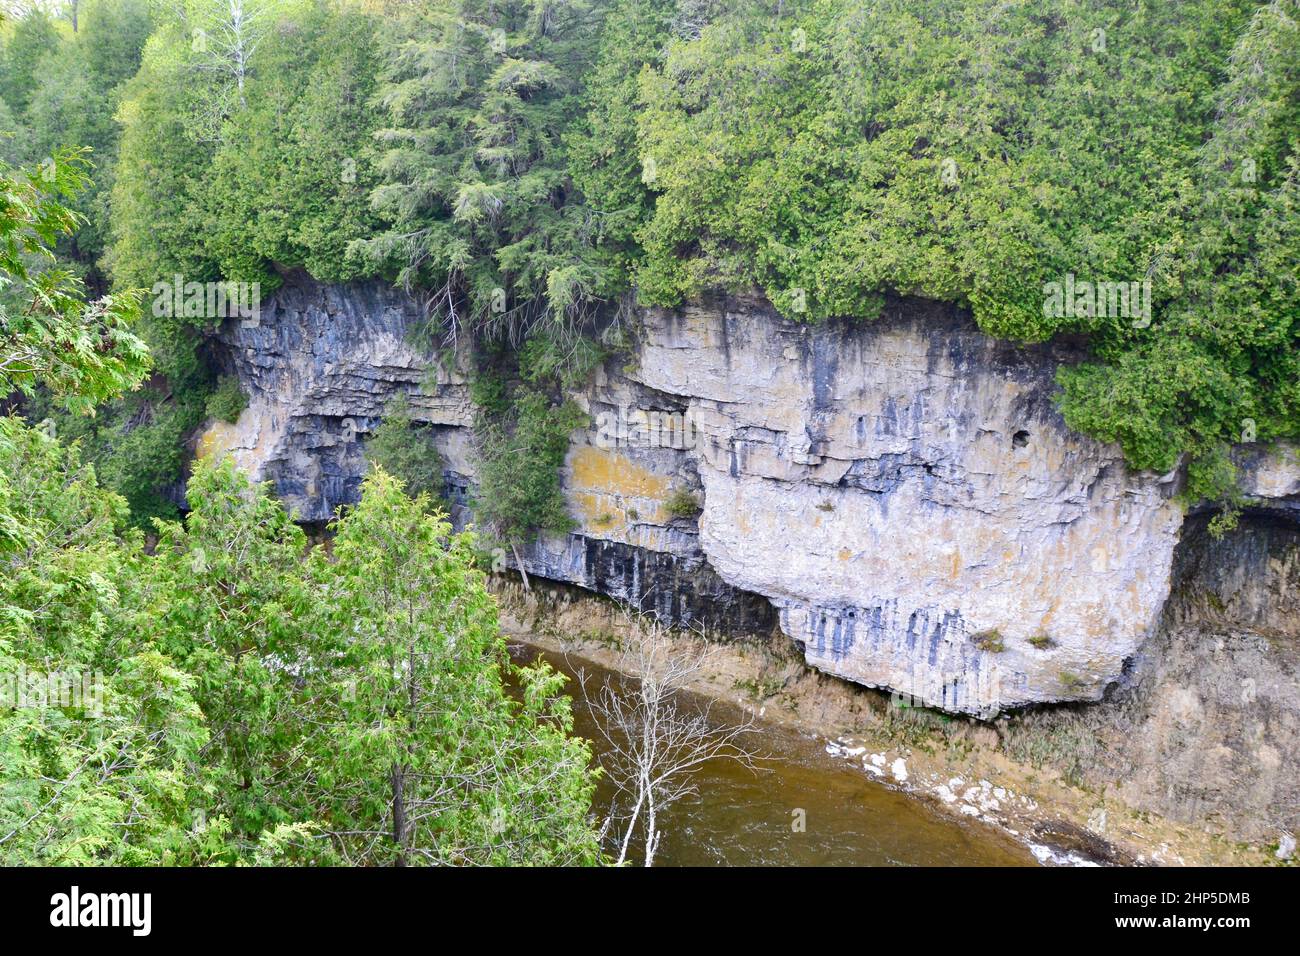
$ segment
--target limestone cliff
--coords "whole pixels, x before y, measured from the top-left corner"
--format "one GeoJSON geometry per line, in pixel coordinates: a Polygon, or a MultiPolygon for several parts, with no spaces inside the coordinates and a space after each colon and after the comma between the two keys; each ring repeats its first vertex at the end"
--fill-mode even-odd
{"type": "Polygon", "coordinates": [[[1052,765],[1094,793],[1114,793],[1136,810],[1230,834],[1234,840],[1270,844],[1300,828],[1300,776],[1293,756],[1300,750],[1300,525],[1268,514],[1246,514],[1237,529],[1218,540],[1208,535],[1204,518],[1190,518],[1175,556],[1172,591],[1156,634],[1139,649],[1126,670],[1126,681],[1101,706],[1037,708],[1001,726],[1003,741],[1010,754],[1026,762],[1052,765]]]}
{"type": "MultiPolygon", "coordinates": [[[[577,530],[539,542],[523,559],[530,574],[575,583],[637,604],[675,622],[750,633],[779,627],[802,646],[809,664],[853,681],[912,695],[928,706],[987,716],[1005,708],[1052,701],[1099,700],[1110,686],[1126,684],[1125,666],[1154,632],[1166,600],[1185,514],[1175,499],[1177,476],[1133,473],[1117,449],[1068,431],[1052,403],[1054,369],[1079,355],[1067,344],[1020,347],[987,338],[957,309],[917,300],[895,300],[877,322],[802,326],[781,319],[761,300],[734,300],[639,313],[632,355],[610,360],[574,398],[591,414],[591,427],[574,434],[563,477],[577,530]],[[701,511],[669,505],[694,494],[701,511]]],[[[364,465],[364,443],[390,393],[409,392],[417,416],[435,425],[457,518],[464,522],[476,475],[472,411],[465,374],[453,357],[435,363],[408,344],[416,310],[402,295],[375,283],[335,289],[297,279],[280,291],[253,326],[233,322],[221,335],[222,354],[251,397],[236,426],[215,426],[202,438],[205,451],[229,451],[248,472],[270,481],[304,520],[325,520],[337,505],[355,500],[364,465]]],[[[1300,469],[1290,453],[1248,456],[1248,489],[1280,513],[1300,504],[1300,469]]]]}

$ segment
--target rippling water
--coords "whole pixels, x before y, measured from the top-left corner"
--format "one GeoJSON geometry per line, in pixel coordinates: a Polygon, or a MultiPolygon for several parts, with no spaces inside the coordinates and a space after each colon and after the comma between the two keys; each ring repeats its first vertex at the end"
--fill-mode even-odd
{"type": "MultiPolygon", "coordinates": [[[[852,765],[826,754],[822,743],[776,726],[763,725],[761,743],[766,759],[753,771],[732,760],[716,760],[704,766],[697,777],[699,795],[676,803],[667,813],[657,865],[819,865],[986,866],[1035,865],[1028,851],[997,830],[944,817],[921,801],[875,783],[852,765]],[[803,810],[806,832],[792,831],[795,810],[803,810]]],[[[525,644],[511,646],[517,660],[532,660],[539,655],[571,677],[575,663],[525,644]]],[[[575,729],[599,748],[600,738],[579,694],[575,698],[575,729]]],[[[582,661],[585,672],[602,680],[619,678],[603,668],[582,661]]],[[[598,794],[599,811],[607,807],[612,794],[602,789],[598,794]]]]}

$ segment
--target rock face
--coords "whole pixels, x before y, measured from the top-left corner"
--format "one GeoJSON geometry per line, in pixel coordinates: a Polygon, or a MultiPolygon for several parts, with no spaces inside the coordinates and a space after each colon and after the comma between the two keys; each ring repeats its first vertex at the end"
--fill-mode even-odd
{"type": "MultiPolygon", "coordinates": [[[[634,354],[611,360],[574,399],[591,414],[592,427],[575,433],[563,477],[576,532],[538,542],[523,559],[529,573],[581,585],[654,611],[670,621],[730,631],[765,632],[776,618],[814,666],[856,682],[912,695],[925,705],[980,715],[1035,702],[1096,699],[1124,677],[1125,666],[1159,622],[1183,519],[1173,477],[1131,473],[1116,449],[1069,432],[1051,403],[1056,364],[1078,357],[1065,346],[1018,347],[987,339],[956,309],[916,300],[895,301],[877,322],[803,327],[779,318],[760,300],[736,300],[642,313],[634,354]]],[[[304,519],[324,520],[338,504],[355,500],[364,465],[364,441],[392,392],[407,391],[417,415],[436,425],[456,515],[463,521],[476,474],[472,408],[463,371],[431,364],[407,343],[416,312],[400,294],[377,285],[327,288],[302,280],[285,286],[252,329],[235,324],[223,332],[224,355],[250,394],[250,405],[236,426],[216,426],[203,437],[207,452],[230,451],[251,474],[270,481],[304,519]]],[[[1254,493],[1293,508],[1300,499],[1300,469],[1291,461],[1257,455],[1249,469],[1254,493]]]]}
{"type": "Polygon", "coordinates": [[[380,422],[385,402],[399,390],[411,394],[423,419],[458,430],[468,429],[473,414],[463,379],[446,373],[408,344],[418,313],[415,304],[380,282],[334,287],[290,279],[261,310],[260,320],[228,322],[220,338],[222,360],[237,375],[250,403],[236,424],[215,423],[200,437],[199,454],[228,454],[253,478],[274,482],[277,495],[304,521],[329,521],[338,505],[356,502],[365,465],[361,438],[380,422]]]}
{"type": "Polygon", "coordinates": [[[1049,754],[1054,764],[1096,792],[1114,791],[1128,806],[1185,823],[1209,823],[1243,841],[1271,843],[1300,828],[1300,778],[1293,756],[1300,748],[1300,524],[1271,515],[1246,515],[1238,528],[1217,541],[1208,534],[1204,518],[1190,518],[1175,556],[1172,592],[1156,635],[1134,657],[1125,686],[1098,708],[1045,709],[1026,715],[1003,730],[1011,753],[1049,754]]]}
{"type": "Polygon", "coordinates": [[[860,683],[893,689],[945,710],[978,713],[1044,700],[1098,699],[1154,625],[1168,588],[1169,567],[1183,513],[1171,500],[1173,481],[1129,473],[1116,450],[1068,432],[1051,402],[1052,376],[1061,355],[994,342],[953,310],[925,303],[894,303],[875,324],[809,328],[775,319],[753,304],[648,315],[639,376],[647,385],[685,397],[698,426],[697,462],[704,488],[701,545],[724,580],[768,597],[780,609],[782,629],[803,645],[810,664],[860,683]]]}

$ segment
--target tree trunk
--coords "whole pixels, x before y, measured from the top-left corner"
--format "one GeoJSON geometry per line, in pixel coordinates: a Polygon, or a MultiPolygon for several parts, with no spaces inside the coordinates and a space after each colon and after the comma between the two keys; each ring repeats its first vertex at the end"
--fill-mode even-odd
{"type": "Polygon", "coordinates": [[[530,592],[531,588],[529,580],[521,557],[515,543],[511,540],[511,548],[515,558],[517,567],[520,573],[526,590],[530,592]]]}
{"type": "Polygon", "coordinates": [[[621,865],[625,862],[629,849],[639,819],[643,798],[640,794],[627,824],[621,843],[620,851],[616,861],[616,865],[621,865]]]}
{"type": "Polygon", "coordinates": [[[406,867],[406,825],[404,801],[404,772],[401,764],[394,764],[390,775],[392,794],[393,838],[397,850],[395,865],[399,867],[406,867]]]}
{"type": "Polygon", "coordinates": [[[657,817],[653,793],[651,793],[647,802],[647,835],[644,862],[645,867],[652,867],[659,840],[659,833],[657,829],[657,817]]]}

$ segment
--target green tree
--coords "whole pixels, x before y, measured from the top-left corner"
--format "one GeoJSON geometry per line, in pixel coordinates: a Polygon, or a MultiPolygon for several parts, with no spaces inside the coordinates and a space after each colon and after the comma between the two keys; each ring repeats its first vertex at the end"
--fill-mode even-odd
{"type": "Polygon", "coordinates": [[[640,167],[613,160],[584,174],[592,204],[642,215],[635,280],[643,301],[672,305],[714,289],[760,289],[791,319],[875,318],[890,291],[962,304],[989,335],[1037,342],[1065,332],[1085,335],[1097,361],[1061,372],[1063,410],[1070,425],[1121,445],[1135,467],[1167,470],[1190,452],[1189,495],[1225,495],[1227,445],[1250,433],[1269,439],[1300,434],[1295,394],[1298,298],[1294,268],[1298,13],[1296,1],[1161,4],[1059,0],[1007,5],[988,0],[857,3],[850,0],[799,0],[793,3],[680,4],[659,63],[647,55],[634,100],[616,72],[590,90],[608,106],[594,113],[604,129],[624,131],[634,121],[640,167]],[[1150,282],[1144,303],[1123,314],[1109,308],[1052,309],[1048,289],[1068,276],[1089,282],[1150,282]],[[650,206],[636,202],[642,184],[656,195],[650,206]]]}
{"type": "MultiPolygon", "coordinates": [[[[0,420],[0,675],[27,694],[35,680],[92,687],[89,696],[0,700],[0,861],[7,864],[312,863],[593,863],[599,858],[590,812],[594,776],[587,744],[570,737],[572,718],[559,675],[545,667],[513,669],[468,535],[454,536],[425,496],[413,501],[378,467],[367,479],[360,505],[337,522],[334,547],[309,553],[304,534],[264,488],[253,488],[230,462],[198,462],[187,489],[191,511],[184,522],[155,522],[156,548],[129,527],[126,500],[101,487],[79,450],[51,438],[53,420],[34,428],[11,416],[0,420]],[[522,687],[522,704],[506,693],[506,678],[522,687]]],[[[84,180],[77,154],[61,155],[41,173],[0,171],[0,272],[6,303],[0,314],[0,369],[6,385],[33,394],[43,388],[85,411],[139,383],[147,369],[147,352],[129,329],[136,298],[122,295],[86,307],[74,282],[56,270],[36,271],[29,260],[52,259],[51,244],[79,222],[55,197],[72,193],[84,180]]]]}
{"type": "Polygon", "coordinates": [[[1235,504],[1235,471],[1227,457],[1230,442],[1267,440],[1300,435],[1300,188],[1300,3],[1276,2],[1258,6],[1229,54],[1226,80],[1213,91],[1217,112],[1195,166],[1195,187],[1185,193],[1155,261],[1158,280],[1174,294],[1151,339],[1137,348],[1102,341],[1099,353],[1108,361],[1062,370],[1063,410],[1070,426],[1121,443],[1129,459],[1141,467],[1168,471],[1183,453],[1190,452],[1189,491],[1235,504]]]}
{"type": "Polygon", "coordinates": [[[458,328],[464,322],[492,334],[530,329],[547,316],[576,325],[609,280],[601,274],[592,247],[592,219],[570,184],[563,132],[581,109],[580,82],[593,54],[605,5],[588,2],[545,4],[475,0],[436,0],[407,8],[392,23],[385,45],[390,60],[381,94],[393,124],[379,134],[387,148],[379,167],[385,181],[373,193],[374,210],[390,225],[386,231],[353,245],[371,269],[387,273],[405,285],[426,288],[434,317],[458,328]]]}
{"type": "Polygon", "coordinates": [[[432,428],[415,424],[412,417],[409,400],[403,393],[390,400],[385,409],[383,420],[370,437],[365,446],[365,454],[371,467],[379,467],[400,481],[408,494],[414,497],[426,495],[431,499],[441,498],[444,482],[442,461],[433,443],[432,428]]]}
{"type": "Polygon", "coordinates": [[[20,122],[6,102],[0,97],[0,162],[12,167],[22,164],[31,134],[20,122]]]}
{"type": "Polygon", "coordinates": [[[16,20],[12,33],[4,47],[4,62],[0,74],[0,94],[14,112],[20,115],[25,111],[29,97],[39,81],[42,60],[57,49],[60,41],[58,31],[44,10],[36,8],[16,20]]]}
{"type": "Polygon", "coordinates": [[[376,467],[366,478],[360,504],[339,520],[332,555],[316,553],[315,575],[330,597],[319,633],[329,635],[327,660],[339,660],[324,698],[338,703],[320,717],[313,746],[324,749],[330,773],[315,775],[312,802],[321,808],[322,825],[340,859],[349,863],[446,863],[558,865],[595,862],[599,854],[590,816],[593,781],[588,744],[567,734],[573,729],[569,701],[560,691],[564,678],[545,665],[517,670],[510,664],[483,574],[476,568],[472,537],[452,534],[443,516],[427,514],[428,499],[410,500],[395,480],[376,467]],[[502,679],[513,673],[522,686],[522,705],[506,694],[502,679]]]}
{"type": "Polygon", "coordinates": [[[79,215],[80,225],[61,245],[60,252],[63,258],[87,267],[93,266],[103,250],[107,211],[102,199],[104,185],[110,181],[117,136],[110,99],[87,66],[79,46],[67,43],[42,59],[39,79],[30,95],[25,121],[32,132],[27,141],[28,162],[39,163],[63,149],[85,148],[94,164],[93,177],[88,176],[85,186],[69,204],[79,215]]]}
{"type": "MultiPolygon", "coordinates": [[[[190,692],[195,682],[152,644],[152,629],[141,620],[140,584],[145,558],[139,536],[126,532],[126,503],[98,486],[93,469],[40,428],[0,417],[0,630],[0,674],[6,689],[31,698],[0,702],[0,862],[7,864],[157,863],[194,853],[187,807],[189,768],[207,739],[203,718],[190,692]]],[[[127,330],[133,304],[129,296],[85,306],[74,283],[57,272],[34,273],[28,260],[49,260],[54,239],[74,228],[78,219],[57,199],[83,183],[77,157],[61,155],[39,175],[0,168],[0,274],[7,302],[21,304],[17,314],[0,306],[0,372],[6,390],[49,387],[76,407],[86,408],[140,381],[147,365],[143,345],[127,330]]]]}
{"type": "Polygon", "coordinates": [[[121,498],[97,487],[93,469],[81,462],[76,451],[11,417],[0,419],[0,563],[0,677],[8,688],[32,694],[27,700],[0,701],[0,864],[154,864],[189,856],[194,850],[188,809],[190,768],[207,740],[204,718],[192,696],[195,680],[157,649],[138,592],[139,575],[148,571],[139,538],[125,534],[126,505],[121,498]],[[40,689],[60,688],[43,700],[40,689]]]}
{"type": "Polygon", "coordinates": [[[374,103],[379,67],[374,18],[360,11],[318,1],[299,12],[263,40],[249,65],[257,70],[246,81],[247,106],[232,113],[225,145],[216,152],[212,202],[223,214],[214,220],[212,231],[223,275],[274,287],[279,278],[272,266],[302,266],[322,281],[343,281],[357,277],[361,268],[347,256],[349,242],[372,233],[375,226],[368,195],[375,184],[372,136],[380,121],[374,103]]]}
{"type": "Polygon", "coordinates": [[[214,151],[201,111],[200,91],[205,81],[192,57],[189,35],[177,23],[161,23],[146,52],[139,71],[124,87],[117,117],[123,126],[119,148],[120,161],[112,191],[112,247],[106,259],[116,283],[147,288],[178,273],[187,281],[210,281],[220,278],[215,258],[202,240],[211,232],[208,197],[214,151]]]}
{"type": "Polygon", "coordinates": [[[62,151],[38,168],[15,172],[0,167],[0,294],[0,386],[6,394],[15,390],[31,395],[40,384],[78,411],[91,411],[96,404],[139,384],[148,367],[148,352],[129,326],[138,312],[139,295],[129,293],[107,296],[87,305],[83,300],[80,282],[60,268],[38,269],[39,264],[53,261],[52,242],[73,232],[81,220],[58,199],[71,196],[86,185],[85,160],[79,153],[62,151]]]}
{"type": "Polygon", "coordinates": [[[139,67],[144,45],[152,29],[152,20],[147,0],[95,0],[83,6],[77,41],[84,51],[85,60],[97,86],[105,92],[112,90],[133,76],[139,67]]]}
{"type": "Polygon", "coordinates": [[[277,501],[255,488],[226,460],[217,464],[199,463],[186,489],[191,509],[184,523],[161,522],[153,582],[159,595],[155,625],[159,646],[196,678],[193,693],[213,732],[204,754],[204,789],[208,815],[230,821],[230,839],[241,853],[256,845],[264,830],[300,821],[301,806],[296,802],[297,772],[289,759],[306,716],[294,710],[300,693],[295,686],[310,655],[309,590],[301,567],[306,548],[304,535],[277,501]]]}
{"type": "Polygon", "coordinates": [[[658,171],[639,150],[636,116],[639,110],[640,76],[644,67],[658,65],[677,12],[674,0],[621,0],[610,9],[594,64],[584,81],[583,112],[570,127],[566,137],[571,177],[593,211],[595,230],[592,238],[605,265],[606,293],[621,291],[630,279],[641,252],[636,233],[653,212],[654,194],[651,187],[658,171]]]}

